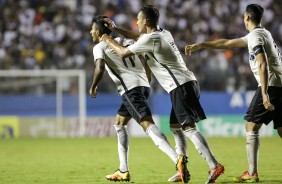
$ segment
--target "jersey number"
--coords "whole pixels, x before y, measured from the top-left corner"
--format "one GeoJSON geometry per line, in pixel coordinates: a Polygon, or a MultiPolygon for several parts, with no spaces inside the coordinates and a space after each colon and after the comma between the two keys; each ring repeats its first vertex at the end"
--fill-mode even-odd
{"type": "Polygon", "coordinates": [[[124,66],[128,68],[128,64],[126,63],[130,62],[132,67],[135,67],[135,63],[134,58],[136,57],[132,56],[130,56],[126,58],[121,59],[123,60],[123,62],[124,66]]]}

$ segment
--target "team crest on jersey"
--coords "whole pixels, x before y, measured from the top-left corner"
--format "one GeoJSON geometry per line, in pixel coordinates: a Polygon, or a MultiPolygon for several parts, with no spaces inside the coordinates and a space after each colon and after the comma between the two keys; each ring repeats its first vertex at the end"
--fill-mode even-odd
{"type": "Polygon", "coordinates": [[[255,60],[255,54],[254,53],[250,53],[249,60],[251,60],[251,61],[255,60]]]}

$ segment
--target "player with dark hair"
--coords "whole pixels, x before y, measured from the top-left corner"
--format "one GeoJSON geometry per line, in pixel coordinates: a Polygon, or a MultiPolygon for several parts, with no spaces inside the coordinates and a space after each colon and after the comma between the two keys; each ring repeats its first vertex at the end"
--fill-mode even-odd
{"type": "MultiPolygon", "coordinates": [[[[218,176],[224,172],[224,167],[218,163],[211,151],[205,138],[197,129],[196,124],[199,121],[206,118],[205,114],[199,101],[200,93],[199,86],[193,73],[187,68],[170,32],[164,29],[158,28],[159,11],[154,7],[149,5],[141,8],[137,17],[137,22],[139,33],[128,31],[117,27],[109,20],[107,20],[108,23],[112,23],[111,29],[127,37],[138,40],[135,43],[127,47],[122,46],[105,34],[100,39],[104,41],[121,57],[124,58],[136,54],[144,53],[146,61],[152,72],[162,86],[170,95],[172,106],[170,117],[170,126],[174,136],[176,144],[176,150],[181,160],[187,161],[187,155],[186,151],[187,147],[187,141],[185,135],[191,140],[200,154],[207,161],[210,168],[209,177],[207,183],[214,183],[218,176]]],[[[174,182],[182,181],[186,184],[190,179],[190,174],[185,163],[181,172],[177,171],[175,175],[168,180],[174,182]]]]}
{"type": "Polygon", "coordinates": [[[244,172],[242,176],[234,178],[234,181],[238,182],[251,183],[259,182],[258,169],[258,157],[260,142],[259,135],[259,131],[263,123],[266,125],[273,121],[274,125],[274,129],[277,129],[279,135],[282,139],[282,63],[281,54],[279,48],[275,43],[270,32],[261,26],[261,20],[263,16],[264,9],[259,5],[255,4],[251,4],[246,7],[244,15],[244,22],[246,29],[250,32],[244,37],[233,39],[222,39],[185,46],[185,53],[190,55],[191,53],[203,48],[212,49],[228,49],[233,48],[248,47],[249,55],[249,64],[258,83],[258,87],[250,105],[244,118],[247,122],[245,127],[246,129],[246,148],[249,166],[249,170],[244,172]]]}
{"type": "MultiPolygon", "coordinates": [[[[114,174],[105,176],[107,179],[113,181],[130,181],[130,175],[128,167],[128,155],[129,139],[127,129],[127,125],[130,119],[133,118],[140,124],[148,136],[152,139],[156,146],[170,157],[174,163],[180,166],[184,164],[181,160],[178,162],[178,157],[176,152],[170,145],[165,136],[155,124],[152,117],[151,111],[148,105],[148,99],[150,91],[150,85],[141,61],[136,54],[124,59],[120,58],[107,44],[99,39],[103,34],[109,35],[112,31],[105,26],[107,23],[103,20],[104,16],[98,16],[93,18],[93,21],[91,33],[93,40],[96,44],[93,49],[94,61],[95,65],[96,65],[93,77],[93,81],[89,93],[92,97],[96,98],[98,94],[97,91],[97,86],[100,80],[102,79],[105,67],[111,78],[115,83],[122,98],[122,103],[117,113],[114,125],[118,139],[118,150],[120,162],[119,169],[114,174]]],[[[114,39],[116,42],[125,46],[130,45],[135,41],[118,37],[114,39]]]]}

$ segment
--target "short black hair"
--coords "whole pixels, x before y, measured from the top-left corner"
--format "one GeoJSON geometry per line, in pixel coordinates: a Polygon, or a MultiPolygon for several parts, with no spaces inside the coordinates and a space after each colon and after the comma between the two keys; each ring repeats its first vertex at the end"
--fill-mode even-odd
{"type": "Polygon", "coordinates": [[[264,10],[260,5],[256,4],[249,4],[246,8],[246,14],[247,12],[250,16],[251,21],[255,23],[256,24],[260,24],[261,20],[263,16],[264,10]]]}
{"type": "Polygon", "coordinates": [[[151,5],[147,5],[143,7],[140,10],[140,12],[142,12],[149,23],[150,26],[156,26],[158,23],[159,17],[159,13],[158,9],[151,5]]]}
{"type": "Polygon", "coordinates": [[[105,25],[108,25],[108,23],[102,19],[107,18],[109,17],[103,15],[99,15],[94,17],[93,16],[92,23],[95,23],[97,28],[101,34],[107,34],[107,35],[111,34],[112,31],[105,25]]]}

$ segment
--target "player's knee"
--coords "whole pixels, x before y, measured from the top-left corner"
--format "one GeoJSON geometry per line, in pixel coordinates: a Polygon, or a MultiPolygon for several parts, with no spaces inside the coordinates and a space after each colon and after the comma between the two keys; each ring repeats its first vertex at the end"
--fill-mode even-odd
{"type": "Polygon", "coordinates": [[[182,125],[182,130],[187,131],[193,128],[196,128],[195,122],[191,123],[182,125]]]}
{"type": "Polygon", "coordinates": [[[178,124],[170,123],[170,128],[181,128],[181,124],[177,123],[178,124]]]}
{"type": "Polygon", "coordinates": [[[263,124],[257,124],[252,122],[248,122],[245,124],[245,128],[247,132],[254,131],[259,131],[262,125],[263,124]]]}
{"type": "Polygon", "coordinates": [[[145,133],[147,129],[150,125],[154,124],[154,122],[148,121],[142,121],[141,120],[140,125],[143,129],[145,133]]]}
{"type": "Polygon", "coordinates": [[[130,117],[126,117],[119,115],[117,115],[115,119],[115,120],[114,124],[117,125],[123,125],[123,126],[127,125],[129,121],[131,118],[130,117]]]}

